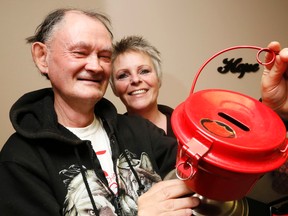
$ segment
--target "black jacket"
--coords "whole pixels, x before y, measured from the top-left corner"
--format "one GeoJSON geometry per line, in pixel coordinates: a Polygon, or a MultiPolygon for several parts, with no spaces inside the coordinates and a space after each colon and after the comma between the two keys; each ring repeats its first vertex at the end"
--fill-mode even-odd
{"type": "MultiPolygon", "coordinates": [[[[171,123],[171,117],[174,110],[170,107],[166,105],[158,104],[158,110],[163,114],[166,116],[167,124],[167,134],[165,135],[172,137],[176,139],[176,137],[173,131],[171,123]]],[[[124,115],[128,115],[128,112],[127,112],[125,113],[124,114],[124,115]]]]}
{"type": "Polygon", "coordinates": [[[171,117],[174,110],[171,107],[164,105],[159,104],[158,107],[159,111],[165,115],[167,120],[167,136],[168,136],[172,137],[176,139],[176,137],[173,131],[171,124],[171,117]]]}
{"type": "Polygon", "coordinates": [[[93,213],[100,215],[137,215],[137,197],[151,187],[153,183],[161,180],[175,165],[177,146],[176,140],[163,135],[163,131],[159,129],[148,121],[136,116],[132,117],[117,114],[115,107],[107,100],[103,99],[95,105],[95,115],[100,117],[110,140],[113,161],[118,184],[118,194],[114,195],[107,185],[107,181],[102,170],[99,162],[88,140],[81,140],[67,129],[58,123],[53,103],[54,97],[52,89],[48,88],[25,94],[12,107],[10,113],[10,119],[16,131],[4,145],[0,154],[0,213],[4,216],[11,216],[15,215],[28,216],[39,215],[43,216],[72,215],[89,215],[93,213]]]}

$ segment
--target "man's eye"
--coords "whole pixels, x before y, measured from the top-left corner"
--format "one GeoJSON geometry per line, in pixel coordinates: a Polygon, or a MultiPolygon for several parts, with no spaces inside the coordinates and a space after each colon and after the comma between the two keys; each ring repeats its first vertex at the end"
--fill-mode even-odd
{"type": "Polygon", "coordinates": [[[112,52],[108,51],[102,51],[98,53],[98,58],[104,61],[105,62],[110,63],[111,61],[112,52]]]}
{"type": "Polygon", "coordinates": [[[73,51],[73,54],[77,56],[84,56],[87,54],[85,52],[81,51],[73,51]]]}
{"type": "Polygon", "coordinates": [[[108,56],[103,55],[105,56],[100,56],[98,57],[106,62],[111,62],[111,56],[109,55],[110,56],[106,55],[108,56]]]}

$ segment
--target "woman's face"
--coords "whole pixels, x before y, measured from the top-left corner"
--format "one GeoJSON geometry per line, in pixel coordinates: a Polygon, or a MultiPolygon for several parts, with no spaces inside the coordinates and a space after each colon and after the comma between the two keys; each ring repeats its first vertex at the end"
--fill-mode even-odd
{"type": "Polygon", "coordinates": [[[118,56],[115,60],[113,66],[112,78],[114,83],[114,90],[115,95],[119,97],[126,107],[127,111],[134,113],[138,111],[142,111],[153,106],[157,106],[157,99],[159,92],[160,84],[160,80],[159,80],[150,56],[142,52],[133,51],[129,51],[118,56]]]}

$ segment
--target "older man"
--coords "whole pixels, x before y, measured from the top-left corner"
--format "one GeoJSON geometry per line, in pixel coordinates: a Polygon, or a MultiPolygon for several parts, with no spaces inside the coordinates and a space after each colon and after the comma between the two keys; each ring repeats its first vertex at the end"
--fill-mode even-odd
{"type": "Polygon", "coordinates": [[[74,9],[59,9],[50,13],[38,27],[34,36],[27,39],[31,46],[34,61],[40,72],[50,80],[52,88],[43,89],[28,93],[21,97],[13,106],[10,113],[11,121],[16,131],[7,141],[0,154],[0,209],[1,215],[41,216],[50,215],[136,215],[139,210],[139,215],[191,215],[192,210],[198,203],[198,199],[183,195],[192,193],[181,180],[160,181],[174,168],[176,155],[176,141],[163,135],[162,131],[143,118],[118,115],[114,106],[107,100],[103,98],[108,84],[111,68],[112,41],[113,36],[109,28],[110,23],[106,16],[92,12],[74,9]],[[140,196],[147,191],[147,196],[140,196]]]}

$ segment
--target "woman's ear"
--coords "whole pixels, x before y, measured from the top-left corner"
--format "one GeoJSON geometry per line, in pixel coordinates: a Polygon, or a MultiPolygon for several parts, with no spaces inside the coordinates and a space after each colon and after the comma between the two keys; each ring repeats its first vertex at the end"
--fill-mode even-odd
{"type": "Polygon", "coordinates": [[[160,89],[162,85],[162,79],[159,78],[158,80],[158,84],[159,88],[160,89]]]}
{"type": "Polygon", "coordinates": [[[113,92],[116,97],[119,97],[118,93],[116,92],[114,84],[113,85],[111,80],[110,85],[113,92]]]}
{"type": "Polygon", "coordinates": [[[109,80],[110,86],[113,92],[116,97],[119,97],[119,94],[118,96],[116,89],[115,91],[114,81],[111,79],[114,79],[113,75],[111,73],[110,76],[109,80]]]}
{"type": "Polygon", "coordinates": [[[47,47],[44,43],[38,42],[36,42],[32,44],[31,51],[34,62],[39,70],[42,74],[48,74],[48,68],[46,58],[47,60],[47,47]]]}

